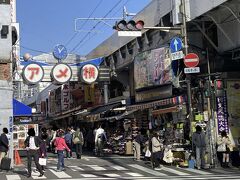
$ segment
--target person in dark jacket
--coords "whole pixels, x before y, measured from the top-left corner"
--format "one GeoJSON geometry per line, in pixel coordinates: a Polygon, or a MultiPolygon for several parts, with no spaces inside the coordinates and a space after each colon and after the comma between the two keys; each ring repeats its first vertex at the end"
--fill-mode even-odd
{"type": "Polygon", "coordinates": [[[196,165],[197,169],[205,168],[205,159],[204,155],[205,157],[206,147],[206,139],[205,134],[202,130],[202,129],[198,124],[196,127],[196,132],[193,133],[192,138],[193,143],[196,149],[196,165]]]}
{"type": "Polygon", "coordinates": [[[68,128],[67,131],[67,133],[66,133],[64,138],[67,145],[71,151],[70,152],[66,151],[66,156],[67,158],[71,158],[72,156],[72,139],[71,128],[68,128]]]}
{"type": "Polygon", "coordinates": [[[35,136],[35,132],[34,128],[30,128],[28,131],[28,136],[25,141],[25,146],[27,151],[28,169],[28,174],[27,176],[28,178],[31,177],[31,173],[32,171],[31,166],[32,162],[32,158],[34,158],[34,161],[37,168],[40,173],[39,177],[42,177],[44,173],[39,163],[39,150],[41,143],[41,139],[37,136],[35,136]]]}
{"type": "MultiPolygon", "coordinates": [[[[42,141],[40,145],[40,157],[45,158],[47,158],[47,140],[48,136],[47,133],[42,133],[41,136],[42,141]]],[[[45,169],[45,168],[43,165],[42,168],[43,172],[45,169]]]]}
{"type": "Polygon", "coordinates": [[[5,126],[3,129],[3,132],[0,137],[0,165],[1,163],[2,158],[4,158],[6,156],[9,149],[9,142],[6,134],[8,134],[8,130],[5,126]]]}

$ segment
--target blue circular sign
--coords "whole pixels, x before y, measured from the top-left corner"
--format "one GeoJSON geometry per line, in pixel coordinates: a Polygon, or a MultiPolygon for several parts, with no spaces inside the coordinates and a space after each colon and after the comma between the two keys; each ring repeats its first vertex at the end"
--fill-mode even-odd
{"type": "Polygon", "coordinates": [[[170,43],[170,48],[172,53],[176,52],[182,49],[182,39],[180,38],[173,38],[170,43]]]}
{"type": "Polygon", "coordinates": [[[56,45],[53,51],[53,55],[56,59],[61,60],[65,59],[67,56],[68,55],[66,47],[62,45],[56,45]]]}

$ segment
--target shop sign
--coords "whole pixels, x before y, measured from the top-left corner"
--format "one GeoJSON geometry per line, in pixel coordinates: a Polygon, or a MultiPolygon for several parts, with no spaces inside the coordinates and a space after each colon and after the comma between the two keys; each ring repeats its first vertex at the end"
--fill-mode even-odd
{"type": "Polygon", "coordinates": [[[55,90],[53,90],[49,92],[49,102],[48,100],[49,104],[49,114],[52,114],[56,112],[55,103],[56,103],[55,98],[55,90]]]}
{"type": "Polygon", "coordinates": [[[172,96],[172,85],[164,85],[166,86],[158,87],[153,89],[143,90],[145,91],[136,92],[135,99],[136,102],[141,102],[153,100],[168,98],[172,96]]]}
{"type": "Polygon", "coordinates": [[[216,100],[217,115],[218,127],[218,131],[219,135],[222,131],[227,131],[225,132],[229,133],[228,116],[227,107],[227,99],[226,94],[225,92],[224,96],[220,97],[217,97],[216,100]]]}
{"type": "Polygon", "coordinates": [[[169,54],[169,49],[165,47],[161,48],[160,48],[143,52],[138,54],[134,59],[134,75],[135,89],[139,89],[147,87],[162,85],[172,82],[173,78],[173,72],[171,67],[172,61],[169,54]]]}
{"type": "Polygon", "coordinates": [[[71,68],[67,64],[59,63],[57,64],[53,67],[51,74],[51,78],[52,76],[53,82],[55,82],[57,84],[64,84],[70,81],[70,80],[72,76],[72,72],[71,68]]]}
{"type": "Polygon", "coordinates": [[[31,63],[24,67],[22,77],[23,75],[23,79],[29,84],[35,84],[41,81],[42,81],[44,75],[44,71],[42,67],[39,64],[35,63],[31,63]]]}
{"type": "Polygon", "coordinates": [[[81,69],[81,77],[82,81],[88,84],[91,84],[97,80],[99,72],[98,73],[98,69],[95,65],[91,64],[85,64],[81,69]]]}
{"type": "Polygon", "coordinates": [[[70,88],[69,83],[62,85],[62,89],[61,94],[62,92],[61,103],[62,111],[69,110],[70,108],[70,88]]]}

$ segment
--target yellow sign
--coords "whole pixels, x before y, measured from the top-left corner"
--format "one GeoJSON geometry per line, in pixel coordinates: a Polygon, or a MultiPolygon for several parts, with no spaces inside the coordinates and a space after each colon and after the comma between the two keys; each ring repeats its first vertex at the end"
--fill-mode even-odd
{"type": "Polygon", "coordinates": [[[199,115],[195,115],[195,120],[198,121],[202,121],[204,118],[205,117],[201,114],[197,114],[199,115]]]}

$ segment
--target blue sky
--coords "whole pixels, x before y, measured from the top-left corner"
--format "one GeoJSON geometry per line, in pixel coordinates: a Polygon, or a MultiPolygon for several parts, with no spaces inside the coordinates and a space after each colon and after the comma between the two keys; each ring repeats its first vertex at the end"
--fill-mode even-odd
{"type": "MultiPolygon", "coordinates": [[[[145,6],[149,4],[151,0],[37,0],[17,0],[17,20],[20,24],[20,34],[21,56],[27,52],[35,56],[40,54],[43,52],[51,52],[56,44],[65,44],[69,52],[75,53],[81,55],[85,55],[87,54],[114,33],[112,27],[98,21],[90,20],[78,20],[76,24],[78,32],[75,31],[75,18],[86,18],[90,17],[95,18],[101,17],[112,18],[118,18],[123,16],[123,6],[126,6],[128,13],[136,13],[142,10],[145,6]],[[94,26],[94,31],[89,32],[94,26]]],[[[113,21],[106,21],[107,24],[114,25],[115,20],[113,21]]]]}

